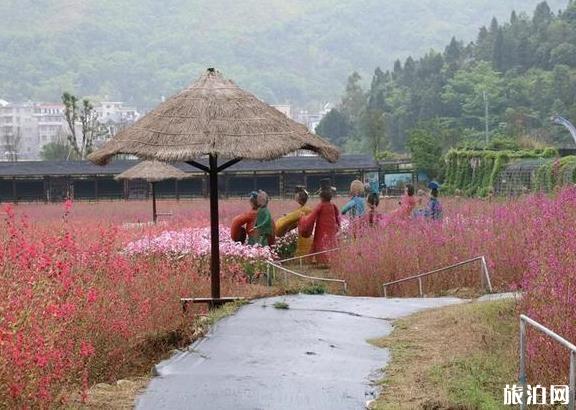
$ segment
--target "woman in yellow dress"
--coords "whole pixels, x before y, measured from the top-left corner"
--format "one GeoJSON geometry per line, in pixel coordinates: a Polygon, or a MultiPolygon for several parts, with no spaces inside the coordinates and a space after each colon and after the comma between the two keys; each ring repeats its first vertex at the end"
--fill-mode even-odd
{"type": "MultiPolygon", "coordinates": [[[[283,216],[276,221],[276,235],[280,238],[290,231],[297,228],[301,217],[310,214],[312,210],[308,207],[306,205],[309,195],[307,191],[302,187],[296,187],[295,200],[299,204],[299,208],[283,216]]],[[[295,256],[302,256],[309,253],[312,245],[312,237],[306,238],[299,235],[296,249],[295,256]]]]}

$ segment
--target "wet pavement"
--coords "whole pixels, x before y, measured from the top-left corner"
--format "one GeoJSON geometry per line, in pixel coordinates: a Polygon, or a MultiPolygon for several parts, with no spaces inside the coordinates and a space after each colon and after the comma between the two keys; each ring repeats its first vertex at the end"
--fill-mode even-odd
{"type": "Polygon", "coordinates": [[[137,409],[332,409],[363,409],[367,401],[373,399],[378,392],[372,383],[382,377],[381,370],[389,360],[388,350],[371,346],[366,340],[387,335],[392,330],[391,321],[420,310],[463,302],[458,298],[406,299],[364,298],[327,295],[294,295],[257,300],[241,308],[235,315],[221,320],[205,338],[191,345],[188,351],[179,353],[156,366],[158,374],[137,401],[137,409]],[[274,302],[285,301],[290,307],[285,310],[273,308],[274,302]]]}

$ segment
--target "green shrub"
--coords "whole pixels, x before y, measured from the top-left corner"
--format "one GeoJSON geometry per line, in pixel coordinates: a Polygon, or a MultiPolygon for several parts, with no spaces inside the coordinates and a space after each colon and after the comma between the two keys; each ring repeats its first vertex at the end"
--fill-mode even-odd
{"type": "MultiPolygon", "coordinates": [[[[554,148],[541,148],[529,150],[517,150],[505,149],[515,147],[509,141],[501,140],[494,144],[494,149],[452,149],[445,156],[445,176],[443,192],[449,194],[459,191],[468,196],[485,196],[494,189],[494,185],[505,166],[513,161],[524,159],[553,158],[557,157],[558,153],[554,148]]],[[[543,187],[538,189],[550,191],[558,179],[566,182],[568,174],[573,182],[576,171],[576,159],[563,161],[553,170],[552,165],[544,170],[539,170],[536,174],[536,186],[543,187]]],[[[545,162],[554,163],[554,159],[545,162]]]]}

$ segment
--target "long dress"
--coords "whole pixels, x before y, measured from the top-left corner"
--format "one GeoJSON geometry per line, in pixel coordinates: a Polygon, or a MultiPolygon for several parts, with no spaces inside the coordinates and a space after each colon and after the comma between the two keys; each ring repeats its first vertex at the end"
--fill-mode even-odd
{"type": "Polygon", "coordinates": [[[442,207],[438,199],[433,197],[431,197],[428,203],[427,209],[425,211],[425,216],[433,220],[441,220],[442,218],[442,207]]]}
{"type": "Polygon", "coordinates": [[[411,217],[416,206],[416,200],[414,196],[404,195],[401,200],[400,208],[394,212],[395,216],[400,218],[407,219],[411,217]]]}
{"type": "Polygon", "coordinates": [[[417,202],[414,196],[403,195],[400,203],[400,207],[390,213],[379,218],[378,224],[383,228],[386,228],[391,222],[401,220],[405,220],[410,219],[413,215],[414,210],[417,202]]]}
{"type": "MultiPolygon", "coordinates": [[[[337,240],[336,236],[340,227],[340,217],[338,207],[330,202],[320,202],[310,214],[301,218],[299,225],[299,232],[304,237],[310,237],[314,233],[313,243],[312,244],[311,253],[320,252],[334,248],[337,244],[337,240]]],[[[329,257],[325,254],[316,256],[316,260],[321,263],[327,263],[329,257]]]]}

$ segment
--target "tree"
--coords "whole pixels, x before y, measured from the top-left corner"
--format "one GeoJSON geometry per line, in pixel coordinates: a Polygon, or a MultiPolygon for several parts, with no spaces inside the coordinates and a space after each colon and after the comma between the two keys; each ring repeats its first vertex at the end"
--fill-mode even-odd
{"type": "Polygon", "coordinates": [[[490,28],[490,34],[495,35],[496,35],[500,27],[499,28],[498,20],[495,18],[497,17],[493,17],[491,21],[490,28]]]}
{"type": "Polygon", "coordinates": [[[423,129],[414,129],[409,134],[407,145],[412,156],[413,163],[417,170],[426,172],[430,178],[436,178],[440,176],[442,168],[442,149],[437,139],[430,133],[423,129]]]}
{"type": "Polygon", "coordinates": [[[511,13],[510,22],[511,25],[514,25],[518,23],[518,18],[517,14],[515,10],[514,9],[511,13]]]}
{"type": "Polygon", "coordinates": [[[450,44],[446,47],[444,52],[446,61],[450,64],[459,61],[462,51],[462,42],[457,41],[455,37],[452,37],[450,44]]]}
{"type": "Polygon", "coordinates": [[[347,116],[348,120],[353,124],[356,124],[359,120],[366,101],[366,96],[360,82],[362,78],[357,72],[353,72],[349,77],[347,83],[344,96],[343,96],[341,104],[341,110],[343,114],[347,116]]]}
{"type": "Polygon", "coordinates": [[[493,51],[492,59],[495,70],[500,72],[505,70],[505,61],[511,57],[506,55],[505,54],[504,37],[504,33],[502,29],[498,29],[494,40],[493,51]]]}
{"type": "Polygon", "coordinates": [[[71,155],[73,150],[69,144],[61,142],[50,142],[42,147],[40,154],[41,159],[45,161],[56,160],[63,160],[76,159],[76,157],[71,155]]]}
{"type": "Polygon", "coordinates": [[[321,136],[328,139],[336,145],[343,147],[353,131],[353,128],[347,118],[338,109],[332,109],[325,115],[317,126],[315,130],[316,133],[321,136]]]}
{"type": "Polygon", "coordinates": [[[375,157],[377,156],[379,152],[388,148],[388,142],[386,134],[386,126],[384,118],[385,114],[381,111],[376,109],[370,109],[365,111],[362,120],[362,135],[368,151],[375,157]]]}
{"type": "Polygon", "coordinates": [[[85,159],[92,150],[94,138],[103,131],[97,120],[97,115],[91,102],[86,98],[82,100],[79,105],[79,98],[65,91],[62,96],[62,100],[65,107],[65,118],[69,128],[67,136],[68,143],[79,159],[85,159]]]}
{"type": "Polygon", "coordinates": [[[535,10],[533,18],[533,22],[537,29],[544,29],[549,24],[553,17],[553,15],[548,4],[545,1],[538,4],[535,10]]]}
{"type": "Polygon", "coordinates": [[[576,67],[576,46],[572,44],[564,42],[560,44],[551,51],[550,58],[552,64],[555,65],[562,64],[567,65],[572,67],[576,67]]]}
{"type": "MultiPolygon", "coordinates": [[[[504,103],[504,88],[501,77],[497,72],[492,69],[488,63],[482,61],[468,68],[459,70],[443,89],[442,96],[443,101],[450,107],[461,110],[455,117],[461,117],[460,121],[463,128],[475,128],[479,130],[483,128],[485,117],[485,108],[483,96],[485,92],[489,101],[490,114],[497,112],[501,109],[504,103]]],[[[497,116],[490,115],[492,125],[496,125],[497,116]]]]}

